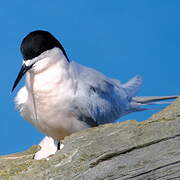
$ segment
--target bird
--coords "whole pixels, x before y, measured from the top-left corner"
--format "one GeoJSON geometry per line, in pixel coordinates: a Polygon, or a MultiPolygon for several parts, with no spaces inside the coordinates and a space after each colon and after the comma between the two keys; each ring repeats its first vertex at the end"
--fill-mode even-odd
{"type": "Polygon", "coordinates": [[[94,69],[81,65],[74,61],[70,61],[64,48],[60,42],[50,32],[43,30],[35,30],[26,35],[21,42],[20,49],[23,59],[22,66],[13,84],[12,91],[14,90],[24,75],[26,76],[25,80],[25,84],[18,92],[14,100],[17,108],[23,118],[31,123],[40,131],[46,135],[39,144],[41,148],[34,156],[34,159],[38,160],[49,157],[65,146],[61,142],[64,137],[72,134],[72,133],[103,124],[112,123],[121,117],[134,112],[147,110],[144,105],[159,104],[163,100],[174,99],[178,96],[136,96],[142,83],[142,78],[140,75],[136,75],[126,83],[122,83],[118,80],[110,78],[94,69]]]}

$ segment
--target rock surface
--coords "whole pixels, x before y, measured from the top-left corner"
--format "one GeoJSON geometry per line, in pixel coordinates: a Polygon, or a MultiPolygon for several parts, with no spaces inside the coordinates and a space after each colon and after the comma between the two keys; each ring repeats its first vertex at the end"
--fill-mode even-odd
{"type": "Polygon", "coordinates": [[[115,179],[124,180],[164,180],[169,179],[176,180],[180,180],[180,98],[178,100],[162,111],[152,116],[150,119],[143,122],[139,122],[132,120],[115,124],[108,124],[76,133],[70,136],[65,138],[64,143],[65,147],[48,160],[32,160],[33,156],[39,147],[35,145],[25,152],[4,156],[0,156],[0,180],[80,180],[111,180],[115,179]]]}

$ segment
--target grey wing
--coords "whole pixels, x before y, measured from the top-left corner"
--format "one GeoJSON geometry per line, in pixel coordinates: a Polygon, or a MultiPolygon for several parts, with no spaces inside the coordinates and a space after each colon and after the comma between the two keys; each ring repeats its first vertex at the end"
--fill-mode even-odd
{"type": "Polygon", "coordinates": [[[91,126],[113,122],[114,121],[126,113],[126,111],[129,107],[128,93],[118,80],[114,80],[109,78],[98,72],[93,69],[82,66],[74,62],[71,62],[71,66],[70,70],[72,74],[77,85],[76,94],[71,108],[72,110],[80,120],[84,121],[91,126]]]}

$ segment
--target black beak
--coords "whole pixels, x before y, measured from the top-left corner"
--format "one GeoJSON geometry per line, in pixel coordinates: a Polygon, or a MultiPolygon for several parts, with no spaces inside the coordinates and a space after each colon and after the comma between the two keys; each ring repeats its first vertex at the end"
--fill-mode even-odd
{"type": "Polygon", "coordinates": [[[27,66],[24,64],[23,64],[19,73],[16,79],[12,88],[11,92],[13,92],[13,91],[16,87],[19,82],[23,76],[28,70],[32,68],[33,64],[29,66],[27,66]]]}

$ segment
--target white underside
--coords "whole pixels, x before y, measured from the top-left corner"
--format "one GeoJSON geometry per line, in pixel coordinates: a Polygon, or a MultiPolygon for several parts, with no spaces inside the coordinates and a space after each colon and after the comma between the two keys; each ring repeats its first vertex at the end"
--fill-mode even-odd
{"type": "Polygon", "coordinates": [[[15,100],[17,106],[20,110],[20,112],[24,119],[28,120],[30,122],[40,130],[40,131],[57,140],[63,139],[66,136],[74,132],[87,128],[87,125],[80,121],[76,119],[75,115],[70,111],[70,106],[74,97],[75,93],[74,83],[68,70],[69,63],[66,61],[58,59],[55,63],[50,66],[45,70],[39,73],[35,73],[29,72],[26,73],[26,86],[19,91],[15,100]]]}
{"type": "MultiPolygon", "coordinates": [[[[27,120],[40,130],[40,131],[56,140],[60,140],[74,132],[87,128],[87,125],[80,121],[76,119],[75,115],[70,111],[70,106],[75,94],[75,85],[70,74],[68,69],[69,64],[64,57],[59,55],[62,55],[58,53],[52,59],[48,58],[36,63],[37,65],[31,71],[26,73],[26,84],[18,93],[15,99],[16,105],[24,119],[27,120]],[[51,61],[55,61],[52,64],[51,61]],[[45,65],[50,62],[47,66],[45,65]]],[[[57,148],[53,143],[53,140],[46,140],[39,144],[42,149],[35,155],[35,159],[39,159],[44,158],[56,152],[57,148]],[[44,142],[48,142],[46,146],[44,142]]]]}

